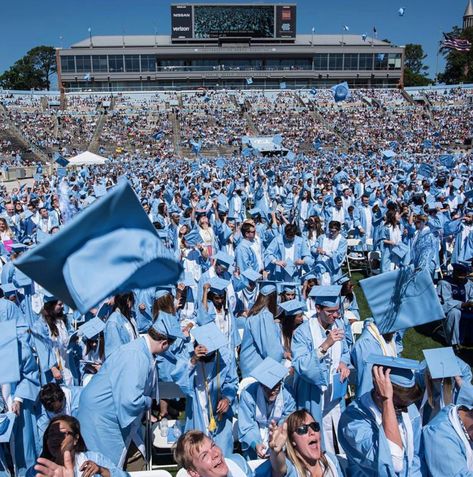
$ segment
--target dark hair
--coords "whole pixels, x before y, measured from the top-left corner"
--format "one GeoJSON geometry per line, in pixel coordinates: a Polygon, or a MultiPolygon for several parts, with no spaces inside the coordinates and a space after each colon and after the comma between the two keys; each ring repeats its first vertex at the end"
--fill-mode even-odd
{"type": "Polygon", "coordinates": [[[341,223],[339,221],[333,220],[329,222],[328,228],[336,228],[339,232],[341,229],[341,223]]]}
{"type": "Polygon", "coordinates": [[[398,223],[396,215],[397,215],[397,211],[393,209],[391,209],[387,211],[385,219],[385,223],[388,225],[396,226],[398,223]]]}
{"type": "Polygon", "coordinates": [[[392,385],[395,404],[406,407],[422,398],[422,390],[417,382],[413,387],[408,388],[402,387],[398,385],[393,383],[392,385]]]}
{"type": "Polygon", "coordinates": [[[248,313],[248,317],[252,316],[257,314],[265,308],[267,308],[274,317],[277,315],[277,292],[275,291],[268,295],[264,295],[260,293],[259,294],[255,302],[251,308],[248,313]]]}
{"type": "Polygon", "coordinates": [[[250,229],[255,228],[255,227],[252,223],[248,222],[246,222],[242,224],[241,228],[241,232],[244,238],[246,236],[250,229]]]}
{"type": "Polygon", "coordinates": [[[54,315],[54,309],[56,305],[60,300],[55,300],[44,303],[43,307],[40,312],[47,324],[52,336],[57,337],[59,333],[56,323],[56,319],[61,319],[66,326],[67,322],[66,317],[64,314],[57,316],[54,315]]]}
{"type": "MultiPolygon", "coordinates": [[[[58,415],[51,419],[44,433],[43,440],[43,449],[40,457],[56,462],[56,457],[51,452],[49,448],[48,443],[52,437],[57,439],[57,435],[59,432],[59,422],[62,421],[68,423],[74,435],[78,440],[74,448],[75,452],[86,452],[87,450],[86,446],[80,431],[80,423],[76,418],[66,415],[58,415]]],[[[64,440],[63,436],[62,440],[64,440]]]]}
{"type": "Polygon", "coordinates": [[[152,327],[150,327],[147,333],[153,340],[158,341],[167,341],[171,344],[176,340],[158,332],[152,327]]]}
{"type": "Polygon", "coordinates": [[[160,311],[175,315],[176,311],[174,303],[174,299],[171,293],[167,293],[154,301],[152,310],[153,318],[157,318],[160,311]]]}
{"type": "Polygon", "coordinates": [[[288,236],[296,236],[298,231],[298,227],[294,223],[290,223],[285,226],[285,235],[288,236]]]}
{"type": "Polygon", "coordinates": [[[60,401],[60,402],[64,401],[65,397],[64,391],[62,389],[57,383],[48,383],[42,387],[39,393],[39,400],[44,407],[45,407],[47,411],[53,411],[52,405],[56,402],[60,401]]]}
{"type": "Polygon", "coordinates": [[[134,296],[133,292],[120,293],[122,294],[115,295],[114,300],[114,310],[118,309],[123,316],[129,320],[130,320],[132,312],[132,308],[134,303],[134,296]],[[132,303],[131,307],[128,303],[130,299],[132,303]]]}
{"type": "Polygon", "coordinates": [[[293,334],[296,329],[299,325],[295,326],[295,315],[287,315],[283,311],[278,317],[281,322],[281,327],[283,338],[283,344],[286,351],[291,351],[292,340],[293,334]]]}

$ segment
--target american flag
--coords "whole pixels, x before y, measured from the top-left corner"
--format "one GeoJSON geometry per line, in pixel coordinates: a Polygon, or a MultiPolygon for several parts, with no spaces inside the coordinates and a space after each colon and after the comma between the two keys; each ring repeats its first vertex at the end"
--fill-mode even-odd
{"type": "Polygon", "coordinates": [[[465,52],[470,51],[471,43],[467,39],[455,38],[450,34],[444,34],[444,40],[441,45],[446,48],[455,49],[453,50],[465,52]]]}

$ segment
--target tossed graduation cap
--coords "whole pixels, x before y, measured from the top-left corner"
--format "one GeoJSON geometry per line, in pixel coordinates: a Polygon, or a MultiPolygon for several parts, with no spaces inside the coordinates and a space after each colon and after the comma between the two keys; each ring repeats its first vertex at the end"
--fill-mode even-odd
{"type": "Polygon", "coordinates": [[[421,364],[419,361],[403,358],[380,355],[370,354],[366,360],[367,363],[385,368],[389,368],[391,370],[390,375],[390,379],[392,383],[405,388],[410,388],[416,385],[415,375],[414,371],[419,371],[421,368],[421,364]]]}
{"type": "Polygon", "coordinates": [[[280,308],[284,311],[286,315],[291,316],[297,315],[302,313],[306,310],[306,306],[305,302],[297,299],[293,299],[295,300],[290,300],[279,304],[280,308]]]}
{"type": "Polygon", "coordinates": [[[359,282],[362,288],[376,324],[381,334],[388,333],[417,326],[437,320],[443,319],[445,316],[429,272],[428,270],[414,271],[412,267],[405,268],[385,273],[364,279],[359,282]]]}
{"type": "Polygon", "coordinates": [[[469,190],[465,192],[464,193],[466,200],[468,200],[468,201],[472,199],[473,199],[473,189],[469,190]]]}
{"type": "Polygon", "coordinates": [[[219,277],[212,277],[209,282],[210,284],[210,291],[218,295],[222,295],[230,284],[230,281],[228,280],[223,279],[219,277]]]}
{"type": "Polygon", "coordinates": [[[262,275],[259,273],[250,268],[241,272],[241,274],[244,278],[250,282],[255,282],[262,278],[262,275]]]}
{"type": "Polygon", "coordinates": [[[197,343],[206,347],[207,349],[207,353],[209,354],[218,349],[227,345],[228,341],[224,334],[223,334],[215,323],[216,322],[211,322],[204,325],[192,328],[191,334],[197,343]]]}
{"type": "Polygon", "coordinates": [[[53,156],[53,160],[60,166],[65,167],[69,164],[69,161],[62,156],[62,155],[57,152],[55,152],[53,156]]]}
{"type": "Polygon", "coordinates": [[[329,286],[313,286],[308,296],[312,297],[317,305],[329,307],[334,307],[340,304],[341,285],[331,285],[329,286]]]}
{"type": "Polygon", "coordinates": [[[9,442],[11,437],[16,416],[14,412],[7,412],[9,413],[0,414],[0,443],[5,443],[9,442]]]}
{"type": "Polygon", "coordinates": [[[286,377],[288,373],[288,369],[280,363],[270,357],[266,357],[263,361],[258,364],[249,374],[264,386],[269,389],[273,388],[286,377]]]}
{"type": "Polygon", "coordinates": [[[78,214],[56,234],[47,241],[30,250],[15,261],[15,266],[35,281],[73,308],[85,313],[106,297],[128,290],[147,288],[176,281],[183,269],[159,239],[154,228],[129,183],[121,183],[84,211],[78,214]]]}
{"type": "Polygon", "coordinates": [[[0,322],[0,385],[19,382],[20,378],[19,360],[17,336],[16,324],[16,320],[8,320],[10,321],[0,322]]]}
{"type": "Polygon", "coordinates": [[[190,247],[195,246],[203,242],[203,240],[199,233],[197,229],[195,229],[195,228],[190,231],[183,237],[187,245],[192,246],[190,247]]]}
{"type": "Polygon", "coordinates": [[[100,317],[95,317],[85,323],[78,328],[77,333],[83,336],[87,339],[92,339],[105,329],[106,324],[100,317]]]}
{"type": "Polygon", "coordinates": [[[218,251],[213,257],[214,260],[225,267],[228,268],[233,265],[234,261],[234,257],[231,256],[225,252],[222,251],[218,251]]]}
{"type": "Polygon", "coordinates": [[[437,379],[451,377],[460,376],[461,372],[457,357],[456,357],[452,347],[446,347],[444,348],[440,348],[423,350],[423,352],[430,374],[433,379],[437,379]]]}
{"type": "Polygon", "coordinates": [[[177,316],[169,314],[163,311],[160,311],[157,318],[153,323],[152,328],[157,332],[172,339],[178,339],[176,338],[186,339],[185,335],[182,333],[177,316]]]}

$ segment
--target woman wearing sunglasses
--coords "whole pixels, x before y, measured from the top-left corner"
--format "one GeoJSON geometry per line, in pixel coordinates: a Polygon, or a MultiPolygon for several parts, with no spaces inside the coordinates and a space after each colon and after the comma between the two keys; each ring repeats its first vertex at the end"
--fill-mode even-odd
{"type": "Polygon", "coordinates": [[[337,477],[343,475],[335,455],[323,452],[321,448],[321,439],[320,426],[305,408],[292,413],[283,425],[279,427],[273,421],[270,425],[270,459],[272,470],[272,477],[337,477]],[[286,453],[283,452],[286,447],[286,453]]]}
{"type": "Polygon", "coordinates": [[[52,418],[44,434],[43,441],[43,449],[36,465],[27,471],[26,477],[42,476],[72,475],[86,477],[90,477],[99,475],[103,477],[126,477],[128,474],[114,466],[109,460],[100,453],[87,451],[85,444],[80,432],[80,424],[76,418],[66,415],[60,415],[52,418]]]}

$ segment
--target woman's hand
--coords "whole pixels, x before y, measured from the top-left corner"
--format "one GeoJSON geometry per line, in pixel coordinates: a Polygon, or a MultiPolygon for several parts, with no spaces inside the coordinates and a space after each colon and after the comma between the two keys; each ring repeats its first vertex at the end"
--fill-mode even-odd
{"type": "Polygon", "coordinates": [[[386,368],[383,373],[383,366],[373,366],[372,370],[374,386],[378,394],[382,400],[393,400],[393,389],[392,384],[390,378],[390,369],[386,368]]]}
{"type": "Polygon", "coordinates": [[[64,451],[64,466],[61,466],[47,459],[43,458],[38,458],[37,463],[34,468],[37,472],[35,477],[74,477],[74,466],[71,455],[70,451],[64,451]]]}
{"type": "Polygon", "coordinates": [[[91,477],[96,474],[102,475],[101,468],[102,467],[98,466],[94,461],[88,460],[84,462],[80,468],[80,470],[82,473],[82,477],[91,477]]]}
{"type": "Polygon", "coordinates": [[[55,366],[51,368],[51,369],[54,379],[58,380],[58,381],[62,380],[62,374],[60,370],[55,366]]]}
{"type": "Polygon", "coordinates": [[[276,421],[272,420],[269,426],[269,447],[273,452],[278,453],[282,452],[283,449],[286,444],[287,438],[287,424],[285,421],[282,426],[277,426],[276,421]]]}

